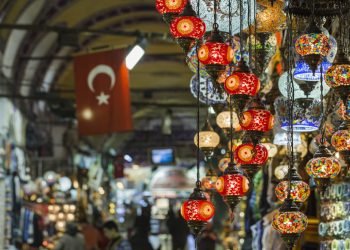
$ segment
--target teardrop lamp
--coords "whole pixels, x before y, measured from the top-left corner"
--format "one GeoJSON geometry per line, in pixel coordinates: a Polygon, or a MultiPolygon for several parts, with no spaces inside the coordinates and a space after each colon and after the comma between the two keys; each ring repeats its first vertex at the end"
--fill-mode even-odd
{"type": "Polygon", "coordinates": [[[195,41],[203,37],[206,30],[205,23],[201,19],[196,16],[196,12],[194,11],[190,2],[188,2],[183,12],[176,18],[171,21],[170,26],[170,32],[177,42],[182,48],[187,55],[190,48],[194,45],[195,41]]]}
{"type": "Polygon", "coordinates": [[[184,9],[188,1],[189,0],[156,0],[156,3],[155,3],[157,11],[161,14],[162,14],[164,21],[168,24],[170,24],[171,20],[176,16],[180,14],[184,9]]]}

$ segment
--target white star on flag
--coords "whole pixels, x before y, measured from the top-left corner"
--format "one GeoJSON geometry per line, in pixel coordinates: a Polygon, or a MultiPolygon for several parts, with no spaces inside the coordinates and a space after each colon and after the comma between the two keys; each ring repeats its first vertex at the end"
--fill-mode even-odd
{"type": "Polygon", "coordinates": [[[110,97],[111,96],[107,95],[103,92],[102,92],[97,96],[96,97],[97,101],[98,99],[98,104],[99,106],[104,104],[108,105],[109,104],[108,100],[110,97]]]}

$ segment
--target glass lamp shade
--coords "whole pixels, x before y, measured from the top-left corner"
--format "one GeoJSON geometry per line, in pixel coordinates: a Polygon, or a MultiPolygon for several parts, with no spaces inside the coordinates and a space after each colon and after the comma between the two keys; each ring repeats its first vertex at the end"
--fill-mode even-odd
{"type": "MultiPolygon", "coordinates": [[[[223,111],[219,113],[216,118],[216,122],[219,127],[228,133],[229,133],[230,127],[231,125],[230,116],[231,118],[230,111],[223,111]]],[[[232,126],[234,131],[239,131],[241,130],[241,126],[240,126],[238,117],[236,113],[234,112],[232,112],[232,126]]]]}
{"type": "Polygon", "coordinates": [[[280,165],[276,167],[274,171],[274,173],[275,177],[279,180],[282,180],[288,172],[288,165],[280,165]]]}
{"type": "MultiPolygon", "coordinates": [[[[277,145],[283,146],[287,146],[288,144],[288,134],[285,132],[280,132],[275,134],[273,143],[277,145]]],[[[300,145],[302,144],[301,133],[293,133],[293,145],[295,146],[300,145]]]]}
{"type": "Polygon", "coordinates": [[[280,234],[287,234],[285,235],[291,234],[289,235],[295,234],[296,236],[304,232],[307,226],[308,222],[307,216],[306,216],[302,213],[298,211],[290,211],[282,212],[280,211],[274,215],[272,224],[273,228],[277,230],[280,234]]]}
{"type": "Polygon", "coordinates": [[[227,65],[233,60],[234,56],[234,52],[233,50],[228,44],[220,42],[212,42],[208,41],[203,45],[200,48],[198,52],[198,57],[201,63],[205,65],[221,65],[225,66],[227,65]]]}
{"type": "Polygon", "coordinates": [[[205,32],[206,28],[204,23],[201,19],[194,16],[181,16],[176,18],[171,22],[170,27],[170,32],[174,38],[189,38],[198,39],[202,38],[205,32]]]}
{"type": "Polygon", "coordinates": [[[216,183],[216,190],[223,196],[238,196],[242,197],[246,194],[249,189],[249,180],[242,174],[236,173],[238,174],[227,174],[220,177],[218,179],[216,183]]]}
{"type": "Polygon", "coordinates": [[[244,131],[249,131],[266,132],[272,129],[274,125],[274,118],[272,114],[268,110],[256,109],[253,109],[243,112],[243,118],[241,122],[241,126],[244,131]]]}
{"type": "Polygon", "coordinates": [[[263,165],[267,162],[268,158],[268,151],[266,147],[264,145],[260,144],[255,145],[255,146],[251,143],[243,143],[237,147],[234,153],[234,156],[235,160],[238,165],[263,165]]]}
{"type": "Polygon", "coordinates": [[[240,95],[255,96],[260,89],[260,81],[258,77],[253,73],[248,71],[246,72],[242,72],[234,71],[226,80],[224,84],[225,90],[228,94],[233,95],[240,95]]]}
{"type": "MultiPolygon", "coordinates": [[[[217,8],[217,21],[219,25],[221,31],[229,33],[229,27],[231,24],[232,34],[237,34],[240,30],[240,15],[236,14],[232,14],[232,20],[233,21],[229,22],[229,0],[219,0],[217,8]]],[[[203,20],[208,28],[208,30],[211,30],[213,25],[213,17],[214,11],[213,1],[203,0],[199,0],[199,9],[200,16],[203,20]]],[[[250,17],[251,23],[254,23],[254,15],[249,16],[248,9],[248,1],[250,1],[250,6],[254,6],[254,0],[244,0],[243,3],[243,29],[247,28],[249,26],[248,21],[250,17]]],[[[232,13],[239,13],[239,1],[232,1],[231,3],[232,9],[232,13]]],[[[197,6],[198,0],[190,0],[192,6],[197,6]]],[[[258,12],[261,9],[257,9],[258,12]]]]}
{"type": "MultiPolygon", "coordinates": [[[[305,98],[309,98],[316,99],[320,98],[320,92],[321,94],[320,88],[321,84],[322,83],[318,82],[313,86],[312,85],[313,89],[309,92],[303,90],[295,79],[293,81],[294,91],[294,95],[295,99],[305,98]]],[[[284,72],[280,77],[278,83],[278,87],[281,93],[284,97],[288,97],[288,72],[284,72]]],[[[323,81],[323,96],[324,96],[328,93],[330,89],[328,85],[323,81]]],[[[292,73],[294,76],[295,70],[293,68],[292,73]]]]}
{"type": "Polygon", "coordinates": [[[313,55],[318,55],[322,57],[326,57],[328,54],[330,49],[329,40],[329,39],[325,34],[321,33],[307,33],[309,34],[304,34],[302,35],[296,40],[295,45],[296,52],[303,57],[313,55]]]}
{"type": "MultiPolygon", "coordinates": [[[[305,182],[301,180],[292,180],[291,183],[291,199],[299,203],[305,202],[308,198],[310,194],[310,189],[309,185],[305,182]]],[[[277,197],[280,201],[284,201],[287,197],[288,193],[289,183],[288,179],[283,181],[279,182],[275,189],[275,193],[277,197]]]]}
{"type": "Polygon", "coordinates": [[[334,178],[338,175],[341,170],[341,165],[338,159],[332,156],[332,155],[328,149],[324,146],[320,146],[317,152],[314,154],[314,158],[308,161],[306,165],[306,171],[308,175],[315,178],[315,180],[318,179],[327,179],[334,178]]]}
{"type": "Polygon", "coordinates": [[[332,136],[331,141],[332,146],[339,152],[344,151],[350,151],[350,133],[348,129],[343,129],[345,130],[339,130],[335,132],[332,136]]]}
{"type": "Polygon", "coordinates": [[[275,5],[273,6],[270,5],[265,9],[257,14],[256,18],[257,24],[257,32],[270,33],[274,33],[279,31],[284,28],[286,19],[286,16],[282,10],[282,9],[275,5]]]}
{"type": "Polygon", "coordinates": [[[273,158],[278,152],[278,149],[276,145],[271,143],[263,143],[261,144],[265,146],[268,151],[268,156],[269,158],[273,158]]]}
{"type": "Polygon", "coordinates": [[[327,71],[325,75],[325,79],[328,86],[332,88],[334,88],[344,86],[349,86],[350,84],[350,64],[336,64],[336,63],[330,67],[327,71]]]}
{"type": "Polygon", "coordinates": [[[199,221],[206,222],[210,220],[214,215],[215,211],[215,207],[214,206],[210,201],[204,200],[187,200],[182,204],[181,209],[181,214],[183,218],[187,221],[199,221]]]}
{"type": "MultiPolygon", "coordinates": [[[[298,99],[294,105],[293,112],[294,116],[293,123],[293,128],[295,132],[307,132],[318,131],[321,120],[321,102],[318,100],[314,100],[310,99],[308,100],[298,99]]],[[[277,97],[274,103],[276,114],[282,129],[287,131],[290,125],[290,120],[288,116],[290,106],[288,104],[288,100],[284,97],[277,97]]]]}
{"type": "MultiPolygon", "coordinates": [[[[220,138],[218,134],[216,132],[212,131],[200,131],[199,134],[199,148],[213,148],[217,147],[220,142],[220,138]]],[[[197,147],[198,145],[197,133],[194,138],[194,142],[197,147]]]]}
{"type": "MultiPolygon", "coordinates": [[[[224,92],[220,93],[214,91],[214,85],[213,80],[209,77],[200,77],[200,96],[199,98],[200,102],[204,103],[213,104],[223,104],[227,103],[227,99],[228,95],[224,92]],[[207,90],[206,91],[207,85],[207,81],[208,83],[208,92],[207,90]],[[207,97],[206,93],[209,92],[207,97]]],[[[198,82],[197,76],[195,75],[194,75],[191,80],[190,85],[190,90],[193,96],[193,97],[197,98],[198,82]]]]}
{"type": "Polygon", "coordinates": [[[180,14],[184,9],[188,1],[189,0],[156,0],[155,6],[156,4],[156,9],[159,13],[163,15],[165,21],[169,23],[170,23],[171,20],[173,16],[180,14]]]}
{"type": "Polygon", "coordinates": [[[228,166],[231,161],[230,156],[228,153],[227,155],[226,155],[222,158],[220,159],[218,163],[218,167],[221,172],[224,172],[228,166]]]}
{"type": "Polygon", "coordinates": [[[207,192],[212,192],[210,191],[216,190],[216,182],[218,178],[218,177],[214,175],[210,176],[206,175],[208,176],[203,177],[201,182],[202,184],[202,189],[207,192]]]}

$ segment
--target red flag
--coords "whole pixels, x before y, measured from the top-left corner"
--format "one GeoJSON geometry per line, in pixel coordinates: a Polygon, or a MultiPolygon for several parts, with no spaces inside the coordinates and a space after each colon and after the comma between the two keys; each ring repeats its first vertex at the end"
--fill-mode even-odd
{"type": "Polygon", "coordinates": [[[132,130],[132,123],[130,102],[129,81],[129,75],[125,63],[125,50],[118,49],[76,56],[74,60],[75,81],[78,127],[80,135],[95,135],[116,132],[124,132],[132,130]]]}

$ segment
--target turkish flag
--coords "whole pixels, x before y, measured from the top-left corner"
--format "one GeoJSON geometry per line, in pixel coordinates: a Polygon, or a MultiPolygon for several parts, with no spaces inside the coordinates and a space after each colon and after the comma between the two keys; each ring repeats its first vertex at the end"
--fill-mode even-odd
{"type": "Polygon", "coordinates": [[[74,61],[76,100],[79,135],[93,135],[106,134],[116,132],[124,132],[131,131],[133,127],[132,122],[130,101],[129,78],[129,73],[125,63],[125,49],[112,50],[76,56],[74,61]]]}

